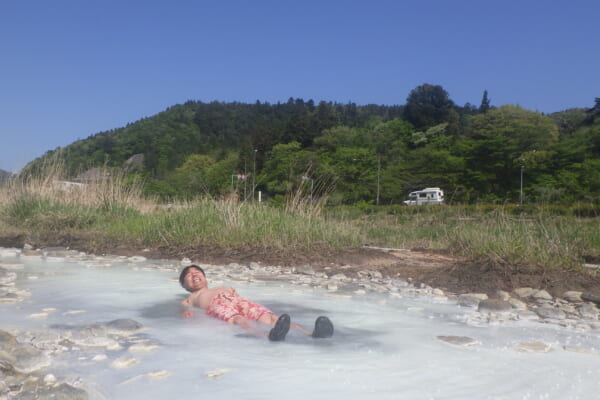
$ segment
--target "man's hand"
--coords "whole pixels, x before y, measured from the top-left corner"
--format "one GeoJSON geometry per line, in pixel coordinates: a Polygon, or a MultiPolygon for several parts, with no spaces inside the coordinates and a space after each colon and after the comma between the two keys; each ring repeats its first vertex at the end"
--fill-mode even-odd
{"type": "Polygon", "coordinates": [[[192,310],[186,309],[187,310],[183,310],[181,314],[183,318],[191,318],[195,316],[195,314],[192,310]]]}

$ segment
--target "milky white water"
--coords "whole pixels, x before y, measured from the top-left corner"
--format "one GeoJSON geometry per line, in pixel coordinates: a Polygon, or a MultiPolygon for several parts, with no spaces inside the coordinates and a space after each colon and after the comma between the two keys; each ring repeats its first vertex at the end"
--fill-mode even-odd
{"type": "Polygon", "coordinates": [[[579,332],[571,329],[536,322],[516,321],[493,326],[477,327],[465,323],[476,311],[458,307],[455,302],[427,297],[395,297],[379,294],[335,296],[321,289],[277,283],[247,283],[230,280],[223,274],[217,282],[211,282],[211,269],[207,269],[208,283],[235,286],[241,295],[263,304],[278,313],[289,312],[293,321],[311,328],[317,315],[329,315],[336,328],[333,339],[314,340],[291,330],[285,343],[272,343],[260,338],[250,337],[237,328],[202,314],[188,320],[181,318],[178,303],[185,295],[177,281],[177,272],[172,268],[156,268],[157,262],[130,263],[113,259],[93,260],[47,259],[20,256],[0,258],[0,263],[18,263],[26,266],[18,272],[17,286],[32,292],[24,302],[0,305],[0,329],[43,329],[62,324],[82,325],[122,318],[136,319],[147,328],[139,336],[161,345],[157,351],[132,354],[142,362],[129,368],[114,369],[110,362],[128,352],[126,348],[116,351],[98,350],[106,359],[93,360],[94,351],[78,354],[66,353],[55,360],[51,368],[56,375],[80,377],[109,399],[197,399],[201,398],[284,399],[587,399],[600,398],[600,335],[598,331],[579,332]],[[458,348],[436,339],[439,335],[471,337],[482,344],[458,348]],[[522,353],[514,347],[523,342],[543,342],[553,345],[549,353],[522,353]],[[170,375],[162,379],[152,379],[144,374],[169,370],[170,375]],[[587,354],[563,350],[565,346],[589,349],[587,354]],[[51,308],[47,317],[30,317],[51,308]]]}

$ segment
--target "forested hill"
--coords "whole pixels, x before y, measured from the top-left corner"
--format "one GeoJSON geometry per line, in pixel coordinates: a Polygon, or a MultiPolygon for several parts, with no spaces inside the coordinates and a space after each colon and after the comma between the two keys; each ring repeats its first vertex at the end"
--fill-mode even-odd
{"type": "Polygon", "coordinates": [[[334,203],[376,202],[378,192],[380,204],[400,203],[411,190],[434,186],[442,187],[451,201],[513,201],[519,197],[521,168],[523,172],[524,191],[528,200],[565,201],[600,198],[600,98],[588,109],[573,109],[547,116],[512,105],[493,107],[485,91],[480,105],[457,106],[441,86],[424,84],[411,91],[404,105],[396,106],[343,104],[290,98],[286,103],[230,103],[189,101],[121,128],[97,134],[50,152],[29,164],[23,172],[34,171],[50,156],[63,157],[72,176],[94,166],[127,167],[128,173],[145,177],[146,191],[166,197],[190,197],[201,194],[221,196],[233,190],[251,196],[251,183],[269,196],[281,195],[291,188],[311,184],[315,191],[335,188],[329,199],[334,203]]]}

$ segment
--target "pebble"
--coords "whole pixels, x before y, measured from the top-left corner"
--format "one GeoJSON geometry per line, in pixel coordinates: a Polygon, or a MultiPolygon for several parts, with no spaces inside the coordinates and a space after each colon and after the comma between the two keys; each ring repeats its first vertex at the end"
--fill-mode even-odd
{"type": "Polygon", "coordinates": [[[147,258],[143,256],[133,256],[126,259],[128,260],[128,261],[137,263],[138,262],[143,262],[147,260],[147,258]]]}
{"type": "Polygon", "coordinates": [[[186,266],[191,265],[192,263],[191,259],[190,259],[186,257],[187,258],[182,258],[181,262],[180,260],[180,265],[185,267],[186,266]]]}
{"type": "Polygon", "coordinates": [[[220,368],[205,373],[207,378],[212,379],[220,377],[230,372],[232,372],[232,369],[226,368],[220,368]]]}
{"type": "Polygon", "coordinates": [[[551,349],[551,345],[545,343],[539,342],[523,342],[516,345],[515,349],[520,352],[539,353],[548,353],[551,349]]]}
{"type": "Polygon", "coordinates": [[[114,360],[111,364],[112,367],[118,369],[122,369],[129,368],[133,366],[138,364],[140,361],[137,359],[129,355],[124,355],[114,360]]]}
{"type": "Polygon", "coordinates": [[[159,349],[160,348],[158,345],[149,343],[136,343],[129,347],[128,351],[134,353],[146,353],[155,351],[159,349]]]}
{"type": "Polygon", "coordinates": [[[147,373],[146,376],[151,379],[158,380],[166,378],[171,375],[171,372],[170,372],[166,370],[158,370],[160,371],[155,371],[147,373]]]}
{"type": "Polygon", "coordinates": [[[31,318],[45,318],[49,316],[49,314],[45,312],[41,313],[37,313],[31,314],[28,316],[31,318]]]}
{"type": "Polygon", "coordinates": [[[597,352],[587,348],[578,347],[570,346],[565,346],[562,348],[566,351],[579,353],[584,354],[596,355],[600,355],[600,353],[597,352]]]}
{"type": "Polygon", "coordinates": [[[83,313],[87,312],[84,310],[70,310],[65,312],[61,315],[67,316],[68,315],[74,315],[83,313]]]}
{"type": "Polygon", "coordinates": [[[57,382],[57,378],[52,374],[48,374],[44,376],[43,381],[48,385],[52,385],[56,383],[57,382]]]}
{"type": "Polygon", "coordinates": [[[480,342],[472,338],[464,336],[436,336],[436,340],[437,339],[443,342],[454,346],[465,347],[470,347],[477,346],[481,344],[480,342]]]}

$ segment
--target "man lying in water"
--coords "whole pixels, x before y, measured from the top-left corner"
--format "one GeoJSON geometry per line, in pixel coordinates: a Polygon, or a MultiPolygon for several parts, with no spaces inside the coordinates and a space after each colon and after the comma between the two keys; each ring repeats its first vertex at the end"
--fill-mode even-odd
{"type": "MultiPolygon", "coordinates": [[[[316,319],[313,333],[296,324],[291,324],[289,314],[283,314],[279,317],[262,305],[252,302],[242,297],[232,287],[221,287],[209,288],[207,282],[204,270],[196,265],[191,265],[184,268],[180,275],[179,280],[182,287],[192,293],[189,297],[182,301],[182,305],[187,307],[194,306],[205,310],[208,315],[221,319],[229,323],[237,325],[249,332],[266,337],[272,341],[283,341],[290,328],[294,328],[307,335],[317,338],[327,338],[333,335],[334,328],[328,317],[321,316],[316,319]],[[268,334],[254,328],[249,321],[257,321],[269,325],[275,325],[268,334]]],[[[194,315],[193,311],[188,309],[183,312],[184,317],[188,318],[194,315]]]]}

